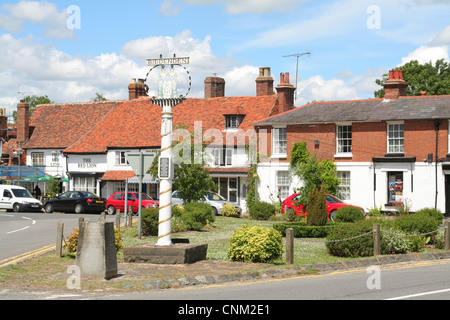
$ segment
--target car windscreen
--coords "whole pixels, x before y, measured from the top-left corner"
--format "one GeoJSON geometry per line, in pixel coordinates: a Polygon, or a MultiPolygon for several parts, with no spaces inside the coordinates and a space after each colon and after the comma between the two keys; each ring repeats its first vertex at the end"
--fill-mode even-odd
{"type": "Polygon", "coordinates": [[[331,195],[326,195],[326,200],[330,203],[343,203],[343,201],[331,195]]]}
{"type": "MultiPolygon", "coordinates": [[[[142,200],[153,200],[151,197],[144,193],[142,193],[142,200]]],[[[137,200],[138,198],[139,200],[139,193],[134,193],[134,194],[137,200]]]]}
{"type": "Polygon", "coordinates": [[[32,196],[28,190],[24,189],[12,189],[12,191],[15,197],[20,198],[32,198],[32,196]]]}
{"type": "Polygon", "coordinates": [[[206,195],[209,200],[220,201],[226,201],[226,199],[220,195],[216,193],[210,192],[208,192],[207,195],[206,195]]]}

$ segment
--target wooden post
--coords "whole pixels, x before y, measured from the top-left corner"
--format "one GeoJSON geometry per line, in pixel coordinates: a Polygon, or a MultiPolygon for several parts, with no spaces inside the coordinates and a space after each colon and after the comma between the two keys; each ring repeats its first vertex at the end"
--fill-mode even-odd
{"type": "Polygon", "coordinates": [[[445,250],[450,250],[450,220],[448,219],[447,218],[444,222],[444,226],[446,227],[445,232],[445,250]]]}
{"type": "Polygon", "coordinates": [[[380,224],[375,224],[373,225],[374,231],[373,229],[374,233],[373,237],[374,241],[374,256],[381,255],[381,248],[380,229],[380,224]]]}
{"type": "Polygon", "coordinates": [[[119,232],[120,230],[120,222],[121,220],[120,215],[120,211],[117,212],[119,213],[116,213],[115,223],[116,227],[118,230],[119,232]]]}
{"type": "Polygon", "coordinates": [[[286,264],[291,265],[294,263],[294,235],[293,228],[287,228],[286,231],[286,264]]]}
{"type": "Polygon", "coordinates": [[[57,230],[56,247],[56,254],[60,257],[62,257],[62,251],[63,235],[64,223],[60,221],[61,222],[58,222],[57,230]]]}

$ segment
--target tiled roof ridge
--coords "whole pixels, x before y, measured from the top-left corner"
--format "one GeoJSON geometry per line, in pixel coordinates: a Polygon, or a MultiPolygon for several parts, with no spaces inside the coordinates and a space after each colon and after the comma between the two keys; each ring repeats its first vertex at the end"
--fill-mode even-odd
{"type": "Polygon", "coordinates": [[[102,124],[103,120],[107,118],[112,111],[113,110],[119,105],[123,103],[119,103],[119,101],[115,101],[113,107],[109,109],[97,123],[89,129],[75,141],[70,145],[67,147],[66,148],[66,149],[70,149],[71,146],[75,145],[81,140],[88,135],[92,131],[102,124]]]}

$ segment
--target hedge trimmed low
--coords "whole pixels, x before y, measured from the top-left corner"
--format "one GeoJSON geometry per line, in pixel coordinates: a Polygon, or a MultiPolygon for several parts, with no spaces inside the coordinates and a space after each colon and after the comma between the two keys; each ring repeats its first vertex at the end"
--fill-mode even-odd
{"type": "Polygon", "coordinates": [[[309,226],[304,222],[295,222],[291,223],[283,223],[273,224],[273,228],[278,231],[284,236],[286,236],[286,228],[292,228],[294,232],[294,238],[325,238],[334,227],[337,223],[328,223],[324,226],[309,226]]]}

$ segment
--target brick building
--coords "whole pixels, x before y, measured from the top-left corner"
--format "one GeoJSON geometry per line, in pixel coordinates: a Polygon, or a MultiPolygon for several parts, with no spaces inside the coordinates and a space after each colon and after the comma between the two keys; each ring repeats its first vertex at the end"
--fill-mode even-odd
{"type": "MultiPolygon", "coordinates": [[[[47,175],[67,178],[68,182],[63,185],[66,190],[85,190],[93,192],[103,197],[109,197],[114,191],[124,190],[124,180],[135,175],[125,159],[125,153],[132,151],[158,151],[161,147],[161,124],[162,108],[153,104],[147,95],[145,81],[133,79],[129,86],[129,100],[41,105],[37,106],[29,122],[31,137],[25,145],[28,165],[45,165],[47,175]]],[[[259,120],[293,108],[293,93],[295,89],[284,78],[281,84],[274,88],[270,68],[260,68],[260,74],[256,81],[256,96],[236,97],[226,97],[225,92],[226,80],[219,77],[208,77],[205,81],[205,98],[189,98],[174,108],[174,127],[181,125],[203,132],[203,141],[207,146],[206,152],[209,156],[207,164],[211,175],[219,187],[219,192],[228,200],[240,203],[245,210],[246,201],[247,177],[251,164],[248,147],[250,141],[257,136],[252,124],[259,120]]],[[[143,188],[151,197],[158,198],[157,185],[150,183],[143,188]]],[[[20,121],[26,125],[28,120],[20,121]]]]}
{"type": "Polygon", "coordinates": [[[443,212],[450,213],[450,146],[449,142],[450,96],[427,96],[424,91],[422,96],[406,97],[407,84],[403,79],[402,71],[392,70],[384,85],[386,93],[384,99],[374,99],[343,101],[317,102],[256,122],[254,127],[260,132],[268,132],[267,146],[270,156],[269,161],[260,164],[258,171],[261,181],[259,189],[262,198],[267,198],[269,192],[282,191],[282,199],[293,192],[295,188],[301,186],[301,182],[289,172],[290,151],[295,142],[306,142],[311,154],[317,154],[318,159],[329,159],[335,161],[341,184],[340,196],[347,202],[367,208],[381,208],[385,210],[393,210],[395,202],[404,202],[414,210],[429,207],[436,207],[443,212]]]}

